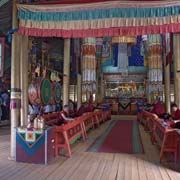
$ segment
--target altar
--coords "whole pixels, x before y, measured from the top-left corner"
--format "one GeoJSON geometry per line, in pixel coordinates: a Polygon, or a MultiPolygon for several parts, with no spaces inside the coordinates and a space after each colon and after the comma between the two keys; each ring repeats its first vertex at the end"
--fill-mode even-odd
{"type": "Polygon", "coordinates": [[[137,102],[142,101],[144,102],[148,100],[147,99],[145,95],[146,93],[146,83],[145,78],[146,80],[146,74],[132,74],[132,73],[127,75],[117,74],[112,74],[114,75],[106,74],[104,75],[105,83],[105,97],[104,101],[107,102],[111,102],[112,104],[112,113],[115,114],[136,114],[137,112],[137,102]]]}

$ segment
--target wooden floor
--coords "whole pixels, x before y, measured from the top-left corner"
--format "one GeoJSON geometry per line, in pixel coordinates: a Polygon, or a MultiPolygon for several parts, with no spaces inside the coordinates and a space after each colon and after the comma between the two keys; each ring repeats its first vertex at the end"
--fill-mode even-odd
{"type": "MultiPolygon", "coordinates": [[[[47,166],[30,164],[18,163],[8,160],[7,158],[9,154],[9,142],[10,136],[6,134],[4,135],[0,134],[0,180],[41,180],[45,179],[54,180],[117,180],[180,180],[180,174],[168,168],[164,164],[163,166],[159,164],[159,151],[157,147],[151,145],[150,140],[148,133],[145,133],[142,127],[140,129],[145,151],[145,154],[139,155],[119,154],[101,153],[97,153],[85,152],[90,145],[106,128],[110,122],[110,121],[102,125],[100,128],[93,131],[90,131],[88,140],[84,142],[80,141],[73,145],[72,149],[74,153],[70,159],[66,159],[65,157],[61,157],[55,160],[56,161],[47,166]]],[[[119,119],[119,117],[112,117],[115,119],[119,119]]]]}

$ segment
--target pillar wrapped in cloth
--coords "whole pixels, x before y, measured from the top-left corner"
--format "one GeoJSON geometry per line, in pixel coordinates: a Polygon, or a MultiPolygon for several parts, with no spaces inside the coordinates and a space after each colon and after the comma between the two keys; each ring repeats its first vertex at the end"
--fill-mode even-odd
{"type": "Polygon", "coordinates": [[[82,90],[88,94],[88,96],[91,94],[96,91],[96,68],[97,64],[96,57],[96,38],[87,38],[83,39],[82,53],[83,57],[82,58],[82,77],[83,85],[82,90]]]}
{"type": "Polygon", "coordinates": [[[163,87],[162,83],[163,79],[162,64],[162,40],[160,35],[148,35],[147,43],[148,47],[148,58],[149,70],[148,74],[149,84],[149,93],[151,96],[150,100],[151,102],[156,99],[154,98],[161,97],[162,97],[163,91],[163,87]]]}
{"type": "Polygon", "coordinates": [[[40,106],[43,105],[49,104],[49,103],[51,99],[52,90],[51,89],[51,84],[49,80],[41,78],[35,78],[31,84],[30,85],[28,91],[29,96],[29,100],[31,104],[40,106]]]}

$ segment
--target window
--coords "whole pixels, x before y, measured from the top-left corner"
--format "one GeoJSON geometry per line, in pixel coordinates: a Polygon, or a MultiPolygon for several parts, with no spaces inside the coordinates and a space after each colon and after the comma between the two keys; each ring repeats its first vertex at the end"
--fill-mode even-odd
{"type": "Polygon", "coordinates": [[[4,57],[5,43],[5,38],[1,38],[0,36],[0,77],[2,77],[4,73],[4,57]]]}

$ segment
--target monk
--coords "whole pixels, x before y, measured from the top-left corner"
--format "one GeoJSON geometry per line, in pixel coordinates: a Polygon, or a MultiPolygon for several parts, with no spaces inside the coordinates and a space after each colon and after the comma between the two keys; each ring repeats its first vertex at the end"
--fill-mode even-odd
{"type": "Polygon", "coordinates": [[[172,117],[171,117],[169,122],[167,123],[173,128],[178,128],[179,130],[180,126],[180,110],[176,104],[172,104],[171,106],[172,112],[172,117]]]}
{"type": "Polygon", "coordinates": [[[81,105],[76,114],[77,117],[83,115],[86,111],[85,105],[81,105]]]}
{"type": "Polygon", "coordinates": [[[59,122],[58,123],[59,125],[65,123],[69,122],[74,120],[74,119],[69,117],[69,106],[68,105],[64,105],[63,108],[63,109],[59,114],[59,122]]]}
{"type": "Polygon", "coordinates": [[[93,104],[89,103],[90,104],[87,104],[86,108],[85,106],[86,110],[84,111],[89,112],[93,112],[95,108],[93,104]]]}
{"type": "Polygon", "coordinates": [[[165,114],[165,110],[161,102],[159,101],[161,100],[159,100],[155,102],[152,110],[151,113],[153,113],[159,116],[160,117],[161,117],[165,114]]]}

